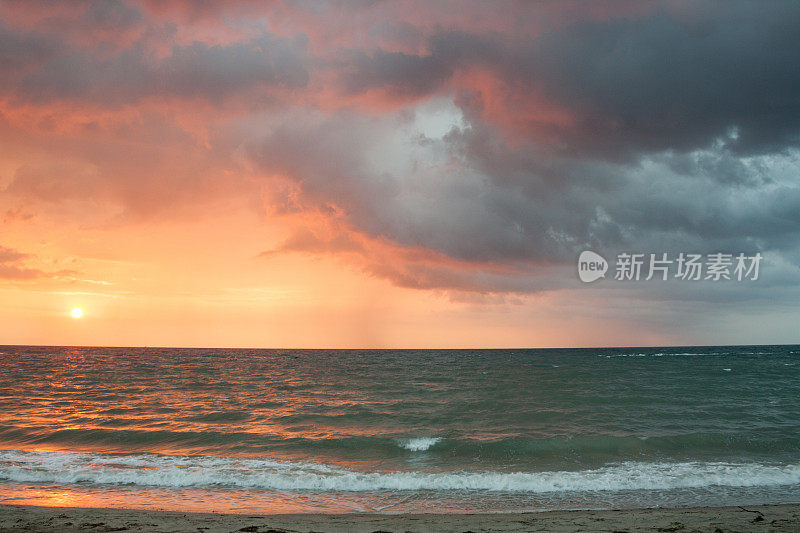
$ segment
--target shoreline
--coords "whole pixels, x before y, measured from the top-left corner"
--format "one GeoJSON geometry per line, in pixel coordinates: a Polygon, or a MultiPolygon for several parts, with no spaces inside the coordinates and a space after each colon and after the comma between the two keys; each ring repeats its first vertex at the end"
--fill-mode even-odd
{"type": "Polygon", "coordinates": [[[150,532],[185,531],[212,533],[242,531],[272,533],[304,531],[325,532],[396,532],[539,531],[567,532],[579,530],[598,531],[710,531],[800,531],[800,504],[790,504],[735,507],[653,508],[649,509],[552,511],[504,514],[406,514],[390,515],[368,514],[231,514],[109,508],[47,507],[7,504],[0,505],[0,532],[110,531],[146,531],[150,532]]]}

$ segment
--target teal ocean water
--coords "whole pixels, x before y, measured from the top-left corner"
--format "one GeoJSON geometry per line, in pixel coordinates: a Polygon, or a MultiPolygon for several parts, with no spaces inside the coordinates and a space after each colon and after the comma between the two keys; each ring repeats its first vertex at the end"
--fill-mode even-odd
{"type": "Polygon", "coordinates": [[[800,346],[499,350],[261,350],[40,347],[0,346],[0,498],[3,502],[259,512],[454,512],[710,505],[800,502],[800,346]]]}

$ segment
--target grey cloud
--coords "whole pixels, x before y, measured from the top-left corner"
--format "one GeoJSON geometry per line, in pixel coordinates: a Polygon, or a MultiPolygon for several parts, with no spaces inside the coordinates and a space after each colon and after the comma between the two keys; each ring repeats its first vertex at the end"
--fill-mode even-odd
{"type": "Polygon", "coordinates": [[[6,27],[0,23],[0,69],[4,71],[5,82],[0,81],[0,87],[8,88],[13,86],[9,77],[10,73],[16,72],[20,74],[27,72],[54,56],[57,52],[59,44],[57,40],[51,37],[38,34],[32,34],[12,28],[6,27]]]}
{"type": "Polygon", "coordinates": [[[35,32],[26,33],[0,26],[0,64],[7,67],[0,90],[17,99],[40,103],[60,99],[79,99],[110,105],[133,103],[147,97],[178,98],[202,98],[216,104],[222,103],[230,96],[258,89],[296,89],[308,84],[308,73],[305,68],[305,42],[301,39],[288,39],[265,36],[226,45],[213,45],[197,42],[184,46],[173,46],[168,56],[160,58],[151,49],[147,40],[139,40],[131,46],[109,54],[73,46],[52,35],[45,35],[35,32]]]}
{"type": "MultiPolygon", "coordinates": [[[[406,286],[504,292],[533,292],[559,286],[552,277],[545,283],[542,272],[560,265],[561,285],[571,283],[574,260],[582,249],[594,249],[611,256],[621,251],[768,253],[779,259],[796,252],[800,241],[800,188],[791,170],[796,169],[800,152],[743,159],[724,146],[680,156],[670,153],[644,154],[632,162],[615,162],[553,154],[532,143],[509,145],[493,127],[476,121],[439,139],[391,143],[395,131],[403,128],[402,119],[394,123],[341,114],[327,121],[306,123],[298,119],[275,130],[253,148],[253,156],[264,169],[296,178],[307,200],[318,206],[329,202],[339,207],[346,220],[367,235],[388,239],[403,246],[424,248],[476,265],[472,273],[433,263],[369,264],[367,270],[406,286]],[[488,274],[480,270],[484,264],[504,265],[509,268],[488,274]],[[400,158],[405,162],[400,168],[389,162],[400,158]]],[[[781,283],[796,283],[796,271],[784,271],[781,283]]]]}
{"type": "Polygon", "coordinates": [[[236,43],[226,46],[209,46],[204,43],[196,42],[189,46],[173,48],[171,56],[164,60],[151,76],[157,84],[161,85],[165,93],[204,97],[215,100],[244,89],[261,85],[275,85],[290,88],[304,87],[308,81],[308,74],[303,67],[302,49],[304,45],[302,41],[282,39],[259,38],[243,43],[236,43]]]}
{"type": "Polygon", "coordinates": [[[800,50],[800,5],[788,2],[761,3],[731,2],[724,5],[701,3],[691,8],[688,17],[662,10],[644,19],[635,17],[614,19],[603,22],[587,22],[563,31],[551,31],[536,42],[537,51],[530,74],[538,74],[549,95],[577,110],[584,121],[582,128],[592,136],[580,140],[584,146],[621,150],[686,150],[706,146],[733,127],[739,131],[731,146],[742,153],[779,151],[800,141],[800,72],[795,66],[795,59],[800,50]]]}
{"type": "MultiPolygon", "coordinates": [[[[99,28],[117,31],[121,29],[131,28],[140,26],[144,20],[144,16],[141,10],[137,6],[133,6],[121,0],[95,0],[88,3],[81,19],[94,28],[99,28]]],[[[63,21],[59,21],[59,25],[63,24],[63,21]]]]}
{"type": "Polygon", "coordinates": [[[361,93],[367,90],[377,88],[385,89],[396,96],[414,97],[427,95],[434,91],[453,74],[453,66],[446,58],[433,54],[425,56],[378,50],[371,54],[360,51],[350,53],[347,61],[343,62],[343,68],[351,74],[343,76],[346,91],[350,93],[361,93]]]}
{"type": "MultiPolygon", "coordinates": [[[[740,154],[778,152],[800,141],[800,72],[795,65],[800,49],[800,5],[788,2],[759,3],[745,2],[712,3],[697,2],[683,12],[666,2],[656,13],[589,20],[548,30],[528,40],[514,35],[478,34],[441,29],[429,37],[427,53],[411,55],[378,51],[358,59],[342,75],[349,90],[379,89],[416,96],[438,92],[456,70],[475,66],[495,72],[509,92],[507,112],[513,116],[517,104],[542,105],[527,96],[542,93],[551,101],[573,113],[578,122],[569,126],[549,125],[546,134],[559,138],[553,148],[572,154],[620,159],[634,158],[644,151],[657,152],[667,150],[687,151],[711,146],[716,139],[735,132],[728,145],[740,154]]],[[[534,129],[546,126],[532,123],[534,129]]]]}

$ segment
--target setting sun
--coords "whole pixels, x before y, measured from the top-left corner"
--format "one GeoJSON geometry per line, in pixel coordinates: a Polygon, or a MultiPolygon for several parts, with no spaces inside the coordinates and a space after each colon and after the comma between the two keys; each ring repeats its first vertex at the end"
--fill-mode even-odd
{"type": "Polygon", "coordinates": [[[83,315],[83,310],[80,308],[78,308],[77,307],[72,309],[70,314],[73,318],[78,319],[82,317],[83,315]]]}

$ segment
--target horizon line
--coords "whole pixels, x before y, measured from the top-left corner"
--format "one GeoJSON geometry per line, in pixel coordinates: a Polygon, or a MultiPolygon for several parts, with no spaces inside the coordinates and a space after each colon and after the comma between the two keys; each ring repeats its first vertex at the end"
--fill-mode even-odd
{"type": "Polygon", "coordinates": [[[760,346],[777,347],[800,346],[800,343],[774,343],[772,344],[701,344],[648,345],[604,346],[571,346],[527,347],[472,347],[450,348],[378,347],[347,347],[331,348],[309,347],[225,347],[203,346],[163,346],[133,345],[129,346],[119,345],[102,345],[16,344],[0,344],[3,347],[65,348],[123,348],[146,349],[170,349],[179,350],[183,349],[208,350],[297,350],[362,351],[385,350],[407,351],[424,350],[428,351],[435,350],[457,351],[466,350],[485,350],[489,351],[510,350],[559,350],[624,349],[689,348],[702,348],[721,347],[725,348],[742,347],[756,347],[760,346]]]}

